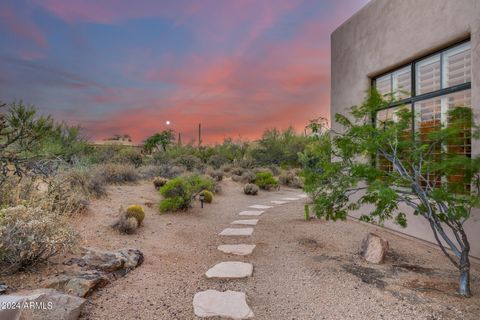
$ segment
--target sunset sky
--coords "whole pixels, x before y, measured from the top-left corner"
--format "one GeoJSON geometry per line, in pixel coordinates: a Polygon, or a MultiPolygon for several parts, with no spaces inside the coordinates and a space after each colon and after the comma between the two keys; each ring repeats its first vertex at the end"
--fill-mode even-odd
{"type": "Polygon", "coordinates": [[[89,138],[99,140],[118,134],[130,134],[136,143],[166,127],[165,122],[170,119],[172,129],[182,133],[182,141],[194,139],[198,123],[202,123],[205,143],[220,142],[225,137],[255,139],[267,128],[285,128],[291,125],[300,130],[313,118],[329,115],[330,33],[368,1],[364,0],[297,0],[136,0],[0,0],[0,102],[19,100],[35,105],[44,113],[71,124],[80,125],[89,138]]]}

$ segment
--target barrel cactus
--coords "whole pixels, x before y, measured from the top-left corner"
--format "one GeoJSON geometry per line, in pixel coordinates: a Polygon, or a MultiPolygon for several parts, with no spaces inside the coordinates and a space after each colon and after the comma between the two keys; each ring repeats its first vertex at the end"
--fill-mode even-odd
{"type": "Polygon", "coordinates": [[[145,217],[145,212],[142,206],[138,205],[132,205],[128,207],[125,214],[127,218],[133,217],[136,219],[138,226],[140,226],[145,217]]]}

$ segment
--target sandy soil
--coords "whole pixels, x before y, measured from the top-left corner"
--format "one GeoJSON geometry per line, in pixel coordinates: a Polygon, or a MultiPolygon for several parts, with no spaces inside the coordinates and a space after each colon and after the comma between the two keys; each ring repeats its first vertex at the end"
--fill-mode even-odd
{"type": "MultiPolygon", "coordinates": [[[[297,195],[299,190],[285,189],[275,192],[264,192],[257,196],[247,196],[242,193],[241,186],[230,181],[223,181],[223,192],[214,198],[214,202],[202,209],[197,205],[186,213],[158,214],[155,206],[161,198],[150,183],[125,186],[113,186],[109,188],[109,197],[92,203],[88,213],[74,221],[74,225],[83,236],[82,245],[108,249],[132,247],[142,250],[146,256],[144,264],[126,276],[99,290],[91,296],[81,319],[194,319],[192,301],[195,292],[211,289],[244,291],[257,319],[478,319],[480,312],[480,267],[474,264],[472,272],[473,299],[462,299],[456,295],[457,272],[439,251],[419,242],[403,238],[372,226],[352,221],[339,222],[303,221],[303,199],[270,209],[262,215],[252,237],[236,239],[216,235],[239,217],[238,213],[252,204],[269,204],[270,200],[297,195]],[[391,250],[384,265],[365,264],[356,253],[361,239],[370,231],[374,231],[389,239],[391,250]],[[135,203],[147,206],[147,214],[143,227],[134,235],[121,235],[109,227],[117,217],[119,208],[135,203]],[[204,273],[216,263],[229,260],[251,262],[254,266],[253,278],[239,280],[214,280],[205,278],[204,273]],[[219,244],[252,243],[258,245],[252,255],[245,257],[229,256],[215,249],[219,244]]],[[[40,281],[36,274],[23,274],[6,282],[16,287],[29,287],[40,281]]],[[[60,271],[63,266],[59,263],[41,270],[44,275],[60,271]]]]}

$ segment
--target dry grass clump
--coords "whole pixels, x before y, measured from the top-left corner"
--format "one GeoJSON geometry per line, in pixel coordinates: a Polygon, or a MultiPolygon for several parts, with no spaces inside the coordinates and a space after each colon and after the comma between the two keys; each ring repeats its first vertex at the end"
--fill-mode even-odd
{"type": "Polygon", "coordinates": [[[43,262],[58,253],[64,252],[69,249],[75,244],[76,236],[72,229],[66,224],[64,218],[57,213],[45,210],[38,206],[28,206],[21,205],[0,210],[0,269],[2,274],[10,274],[18,271],[30,269],[39,263],[43,262]]]}
{"type": "Polygon", "coordinates": [[[138,224],[137,220],[133,217],[126,217],[126,215],[122,211],[118,219],[114,225],[112,227],[117,230],[121,233],[126,234],[134,234],[138,228],[138,224]]]}
{"type": "Polygon", "coordinates": [[[258,186],[252,183],[249,183],[245,185],[243,190],[246,195],[257,195],[259,190],[258,186]]]}
{"type": "Polygon", "coordinates": [[[138,181],[140,177],[133,165],[125,164],[109,163],[98,165],[95,169],[95,174],[100,176],[108,184],[119,184],[130,183],[138,181]]]}
{"type": "Polygon", "coordinates": [[[298,170],[288,170],[290,171],[286,171],[282,172],[278,178],[280,184],[294,188],[303,188],[304,184],[302,179],[298,176],[298,170]]]}
{"type": "Polygon", "coordinates": [[[162,164],[160,165],[151,165],[143,166],[137,169],[139,175],[141,179],[151,179],[157,177],[161,177],[169,179],[172,179],[181,175],[186,171],[184,167],[180,166],[173,165],[167,164],[162,164]]]}
{"type": "Polygon", "coordinates": [[[223,180],[224,172],[220,170],[213,170],[209,169],[211,170],[207,170],[207,174],[216,181],[219,182],[223,180]]]}

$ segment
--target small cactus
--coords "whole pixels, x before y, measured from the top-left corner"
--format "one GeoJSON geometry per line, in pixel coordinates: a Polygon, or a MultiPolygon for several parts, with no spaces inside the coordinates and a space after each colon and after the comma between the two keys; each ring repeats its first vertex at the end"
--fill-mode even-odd
{"type": "Polygon", "coordinates": [[[304,217],[305,221],[309,221],[310,219],[310,214],[309,205],[307,204],[305,204],[304,209],[304,217]]]}
{"type": "Polygon", "coordinates": [[[136,219],[138,226],[140,226],[145,217],[145,212],[142,206],[138,205],[132,205],[127,208],[125,215],[128,218],[132,217],[136,219]]]}
{"type": "Polygon", "coordinates": [[[167,182],[168,184],[169,179],[161,177],[155,177],[153,181],[154,186],[157,190],[164,186],[167,182]]]}
{"type": "Polygon", "coordinates": [[[207,203],[212,203],[213,199],[213,193],[207,190],[203,190],[200,195],[204,196],[204,202],[207,203]]]}

